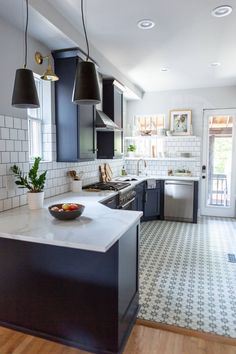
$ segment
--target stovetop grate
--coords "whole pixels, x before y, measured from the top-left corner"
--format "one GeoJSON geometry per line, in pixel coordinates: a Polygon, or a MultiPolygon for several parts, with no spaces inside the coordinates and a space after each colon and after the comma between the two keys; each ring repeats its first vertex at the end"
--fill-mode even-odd
{"type": "Polygon", "coordinates": [[[123,189],[131,185],[129,184],[131,183],[121,182],[108,182],[104,183],[102,182],[98,182],[84,187],[83,189],[88,189],[107,190],[111,190],[118,191],[123,189]]]}

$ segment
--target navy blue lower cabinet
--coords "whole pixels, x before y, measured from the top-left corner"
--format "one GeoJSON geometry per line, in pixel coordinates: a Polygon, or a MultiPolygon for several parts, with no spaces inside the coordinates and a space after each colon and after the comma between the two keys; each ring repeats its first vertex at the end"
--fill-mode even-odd
{"type": "Polygon", "coordinates": [[[161,219],[163,218],[163,181],[156,181],[156,183],[154,187],[149,189],[147,184],[146,184],[144,192],[144,214],[143,219],[144,221],[148,220],[161,219]]]}
{"type": "Polygon", "coordinates": [[[143,182],[139,184],[135,187],[136,196],[135,197],[135,210],[139,211],[143,211],[144,209],[144,194],[145,182],[143,182]]]}
{"type": "Polygon", "coordinates": [[[24,332],[92,352],[101,354],[110,353],[122,353],[125,345],[136,319],[139,308],[138,281],[138,265],[139,225],[135,224],[105,253],[56,246],[8,239],[0,238],[0,325],[15,329],[24,332]]]}

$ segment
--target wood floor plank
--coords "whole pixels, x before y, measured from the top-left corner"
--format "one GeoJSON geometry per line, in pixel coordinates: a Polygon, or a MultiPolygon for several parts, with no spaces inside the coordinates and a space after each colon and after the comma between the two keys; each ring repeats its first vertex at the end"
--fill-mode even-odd
{"type": "Polygon", "coordinates": [[[194,337],[190,337],[185,335],[173,333],[171,332],[143,326],[141,325],[136,325],[133,330],[125,349],[124,354],[129,354],[133,353],[138,354],[236,354],[236,347],[226,344],[222,344],[217,342],[209,341],[200,338],[194,337]]]}
{"type": "Polygon", "coordinates": [[[144,327],[149,327],[165,331],[169,331],[175,333],[185,335],[188,337],[196,337],[204,339],[204,340],[216,342],[223,344],[227,344],[231,345],[236,346],[236,339],[234,338],[214,334],[195,330],[178,326],[171,325],[163,323],[161,323],[139,319],[137,319],[136,324],[146,326],[144,327]]]}
{"type": "MultiPolygon", "coordinates": [[[[212,341],[208,341],[202,338],[194,337],[154,328],[136,324],[132,332],[124,351],[124,354],[236,354],[236,346],[212,341]]],[[[0,327],[0,354],[89,354],[87,352],[60,344],[14,331],[6,328],[0,327]]]]}

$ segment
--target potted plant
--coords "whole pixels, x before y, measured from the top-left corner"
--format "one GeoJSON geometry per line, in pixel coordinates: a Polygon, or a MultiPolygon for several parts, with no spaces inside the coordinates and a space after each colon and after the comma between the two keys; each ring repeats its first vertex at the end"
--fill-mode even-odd
{"type": "Polygon", "coordinates": [[[27,196],[29,208],[32,209],[39,209],[43,207],[44,193],[44,187],[46,179],[46,175],[47,171],[43,172],[42,174],[38,175],[39,165],[41,159],[40,157],[36,157],[32,166],[28,173],[28,175],[23,173],[19,167],[14,164],[10,169],[13,173],[16,178],[15,184],[20,188],[27,188],[28,190],[27,196]]]}
{"type": "Polygon", "coordinates": [[[135,154],[136,149],[136,145],[134,144],[130,144],[127,149],[128,155],[128,157],[133,157],[135,154]]]}
{"type": "Polygon", "coordinates": [[[81,177],[82,179],[83,172],[79,172],[78,174],[75,170],[71,170],[67,172],[67,175],[72,178],[71,187],[71,191],[74,192],[80,192],[82,189],[82,182],[81,177]]]}

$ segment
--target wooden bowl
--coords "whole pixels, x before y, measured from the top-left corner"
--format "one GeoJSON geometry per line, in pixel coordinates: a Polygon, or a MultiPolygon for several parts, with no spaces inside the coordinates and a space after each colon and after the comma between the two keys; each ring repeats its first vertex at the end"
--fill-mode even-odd
{"type": "Polygon", "coordinates": [[[59,204],[55,204],[48,207],[48,209],[51,215],[57,219],[62,220],[72,220],[81,216],[85,208],[83,205],[75,203],[66,203],[67,204],[74,204],[78,206],[78,209],[70,211],[56,211],[51,209],[54,207],[58,207],[56,208],[62,209],[62,205],[65,203],[63,203],[59,204]]]}

